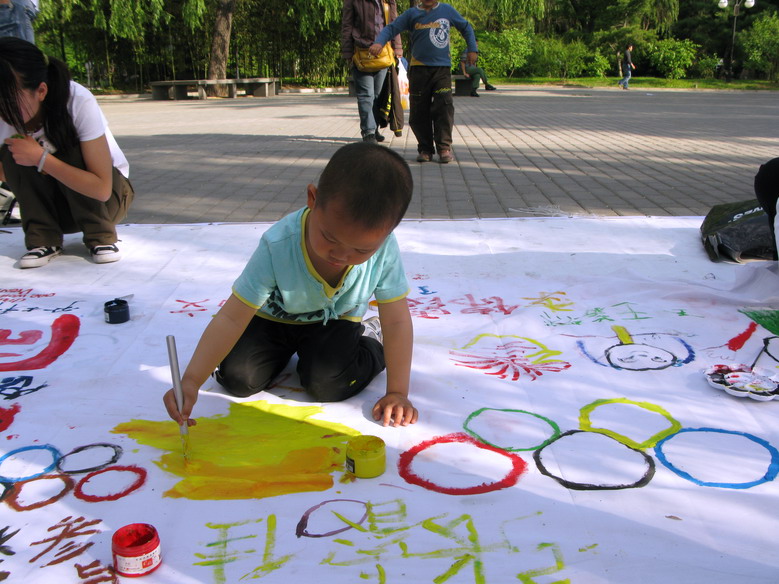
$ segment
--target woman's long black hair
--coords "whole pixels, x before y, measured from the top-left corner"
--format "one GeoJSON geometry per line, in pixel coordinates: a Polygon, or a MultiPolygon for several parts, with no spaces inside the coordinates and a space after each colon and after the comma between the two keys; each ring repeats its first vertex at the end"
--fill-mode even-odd
{"type": "Polygon", "coordinates": [[[47,84],[48,90],[46,97],[41,104],[46,137],[58,150],[78,146],[79,140],[68,106],[70,95],[70,75],[66,65],[62,61],[48,57],[32,43],[14,37],[2,37],[0,41],[0,118],[13,127],[21,134],[25,133],[25,126],[19,98],[21,89],[36,90],[43,81],[47,84]]]}

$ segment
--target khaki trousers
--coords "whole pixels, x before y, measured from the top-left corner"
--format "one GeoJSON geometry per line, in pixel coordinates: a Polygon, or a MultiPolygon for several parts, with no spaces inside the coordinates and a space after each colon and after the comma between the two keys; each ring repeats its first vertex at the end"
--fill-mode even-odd
{"type": "MultiPolygon", "coordinates": [[[[89,247],[116,243],[117,237],[115,225],[126,217],[130,205],[134,197],[134,191],[130,182],[114,167],[111,197],[105,203],[76,192],[49,176],[38,172],[35,166],[26,167],[16,164],[6,145],[0,148],[0,157],[7,184],[16,196],[20,211],[27,249],[63,245],[63,234],[82,232],[85,245],[89,247]]],[[[80,146],[51,155],[75,167],[85,169],[80,146]]]]}

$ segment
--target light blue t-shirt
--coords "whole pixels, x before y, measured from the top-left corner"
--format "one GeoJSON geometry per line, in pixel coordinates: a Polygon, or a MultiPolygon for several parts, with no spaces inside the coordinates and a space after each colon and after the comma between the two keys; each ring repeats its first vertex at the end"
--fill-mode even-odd
{"type": "Polygon", "coordinates": [[[409,288],[402,264],[398,244],[392,232],[376,253],[364,263],[350,267],[336,287],[330,286],[314,269],[305,247],[305,224],[309,209],[304,208],[283,218],[264,233],[257,248],[233,286],[233,293],[246,304],[258,310],[258,315],[276,321],[298,323],[326,322],[332,319],[345,319],[359,322],[367,311],[370,298],[374,295],[378,303],[387,303],[402,299],[408,294],[409,288]]]}

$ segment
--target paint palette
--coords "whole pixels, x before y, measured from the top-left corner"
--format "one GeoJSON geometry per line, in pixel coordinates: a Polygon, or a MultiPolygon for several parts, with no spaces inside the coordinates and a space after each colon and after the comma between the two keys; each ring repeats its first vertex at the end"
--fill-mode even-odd
{"type": "Polygon", "coordinates": [[[752,368],[743,364],[734,365],[718,364],[707,369],[704,373],[709,384],[715,388],[724,390],[728,394],[738,397],[747,397],[760,401],[769,401],[779,397],[779,382],[769,377],[759,374],[752,368]]]}

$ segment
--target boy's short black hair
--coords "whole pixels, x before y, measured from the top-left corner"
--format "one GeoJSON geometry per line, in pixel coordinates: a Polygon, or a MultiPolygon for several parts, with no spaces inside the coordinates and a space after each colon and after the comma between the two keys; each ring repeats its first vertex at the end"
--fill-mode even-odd
{"type": "Polygon", "coordinates": [[[342,147],[331,158],[321,175],[317,187],[317,202],[325,208],[330,201],[337,200],[342,202],[342,209],[351,219],[369,228],[387,226],[394,229],[403,217],[411,200],[413,189],[413,181],[408,164],[399,154],[389,148],[365,142],[355,142],[342,147]]]}

